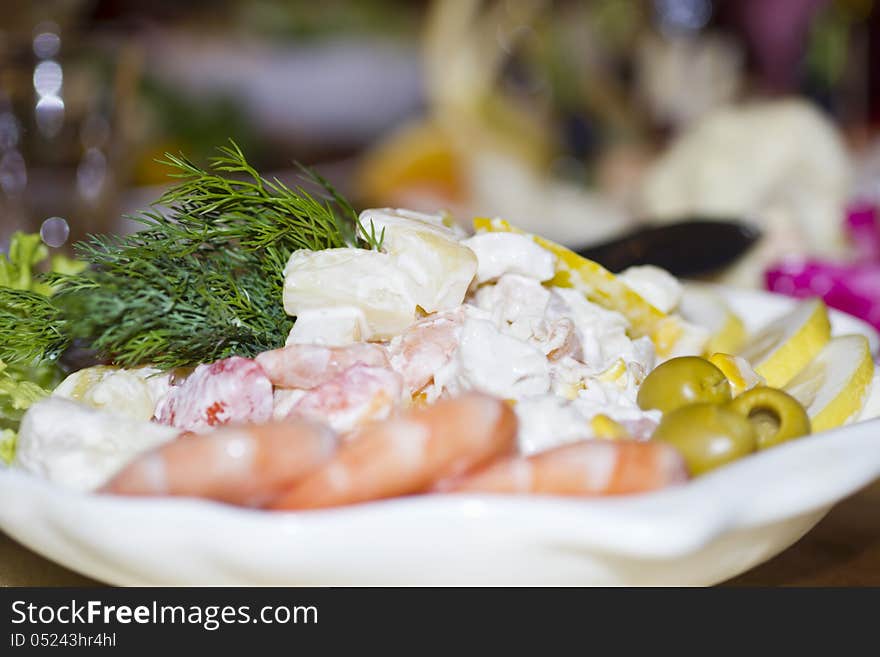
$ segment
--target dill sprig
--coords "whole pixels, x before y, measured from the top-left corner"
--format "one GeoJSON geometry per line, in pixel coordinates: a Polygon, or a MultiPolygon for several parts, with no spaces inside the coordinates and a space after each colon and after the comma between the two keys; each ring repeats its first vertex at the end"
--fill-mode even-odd
{"type": "Polygon", "coordinates": [[[282,308],[280,288],[282,263],[274,270],[259,255],[252,253],[231,258],[216,250],[208,255],[190,254],[172,258],[133,259],[125,275],[116,271],[98,270],[65,283],[53,299],[64,316],[70,318],[68,332],[71,337],[85,340],[91,348],[124,366],[152,363],[164,369],[213,361],[232,355],[253,356],[262,351],[281,346],[293,323],[282,308]]]}
{"type": "Polygon", "coordinates": [[[131,218],[144,225],[144,230],[123,238],[91,238],[78,252],[85,253],[94,264],[103,264],[100,252],[105,251],[117,258],[120,248],[138,256],[150,251],[172,257],[235,243],[245,250],[279,247],[289,250],[302,249],[317,250],[347,246],[363,245],[368,248],[376,246],[366,241],[359,245],[356,230],[357,216],[352,208],[324,178],[303,167],[311,180],[320,186],[325,194],[318,198],[301,187],[292,189],[277,179],[268,180],[260,175],[247,161],[238,146],[231,141],[230,146],[218,148],[220,154],[210,160],[210,171],[200,168],[183,155],[166,154],[161,162],[171,169],[169,176],[180,181],[159,198],[155,205],[167,206],[168,212],[146,212],[131,218]]]}
{"type": "Polygon", "coordinates": [[[375,225],[371,219],[369,231],[364,227],[354,209],[345,198],[341,196],[329,182],[315,171],[299,164],[299,166],[304,175],[315,184],[324,189],[329,197],[352,222],[356,228],[354,236],[349,235],[346,242],[350,243],[356,240],[362,243],[362,247],[373,250],[381,250],[385,234],[385,227],[382,228],[380,235],[376,236],[375,225]]]}
{"type": "Polygon", "coordinates": [[[166,154],[164,164],[172,168],[171,176],[182,180],[159,199],[158,203],[174,208],[178,223],[185,228],[204,228],[203,218],[212,217],[211,227],[220,239],[227,240],[234,235],[245,248],[257,248],[283,241],[288,247],[317,250],[355,244],[354,225],[354,212],[329,183],[314,172],[312,176],[326,192],[327,198],[316,198],[301,187],[292,189],[277,179],[269,180],[261,176],[246,160],[242,152],[233,141],[229,147],[219,147],[219,155],[210,160],[212,172],[201,169],[185,157],[166,154]],[[230,178],[220,173],[231,174],[238,177],[230,178]]]}
{"type": "Polygon", "coordinates": [[[36,292],[0,287],[0,362],[31,365],[43,361],[55,361],[69,344],[65,329],[65,323],[61,314],[50,298],[36,292]]]}
{"type": "Polygon", "coordinates": [[[48,279],[57,291],[50,301],[27,299],[30,309],[19,313],[18,324],[6,323],[0,313],[0,335],[25,325],[34,345],[28,352],[21,343],[12,348],[20,355],[54,357],[75,339],[123,367],[151,363],[163,368],[190,366],[234,355],[248,356],[282,346],[294,320],[282,308],[283,269],[291,253],[299,249],[317,250],[347,246],[379,249],[384,236],[360,226],[355,211],[331,185],[317,174],[303,168],[310,182],[322,191],[314,194],[299,186],[291,188],[277,179],[265,179],[247,161],[238,146],[231,140],[204,170],[183,156],[166,154],[164,162],[178,182],[157,201],[165,211],[149,211],[135,217],[145,228],[128,236],[92,236],[76,245],[77,257],[90,264],[90,269],[80,274],[54,274],[48,279]]]}

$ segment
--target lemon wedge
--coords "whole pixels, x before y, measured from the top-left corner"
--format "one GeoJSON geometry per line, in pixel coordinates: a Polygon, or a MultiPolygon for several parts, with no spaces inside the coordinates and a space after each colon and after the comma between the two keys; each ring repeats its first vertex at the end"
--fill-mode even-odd
{"type": "Polygon", "coordinates": [[[627,430],[619,423],[608,416],[603,414],[598,414],[591,419],[590,426],[596,438],[608,440],[614,440],[625,439],[629,437],[627,430]]]}
{"type": "Polygon", "coordinates": [[[511,232],[530,236],[532,240],[555,255],[557,259],[555,275],[547,284],[552,286],[574,288],[582,291],[591,302],[624,315],[631,323],[630,334],[634,337],[648,336],[655,339],[659,351],[665,343],[677,339],[679,334],[676,330],[674,318],[668,317],[598,263],[587,259],[560,245],[539,236],[527,233],[500,219],[475,218],[474,229],[478,232],[511,232]]]}
{"type": "Polygon", "coordinates": [[[863,407],[874,372],[874,364],[867,339],[859,334],[832,338],[820,352],[784,389],[795,398],[806,408],[814,432],[831,429],[842,425],[857,417],[863,407]]]}
{"type": "Polygon", "coordinates": [[[713,353],[707,358],[710,362],[720,369],[729,381],[733,395],[736,396],[753,387],[765,383],[764,378],[757,374],[744,358],[725,353],[713,353]]]}
{"type": "Polygon", "coordinates": [[[720,353],[730,354],[738,351],[746,341],[747,333],[744,323],[733,311],[721,296],[702,285],[689,284],[685,286],[679,308],[679,313],[687,321],[707,329],[711,334],[705,349],[707,354],[720,353]]]}
{"type": "Polygon", "coordinates": [[[774,321],[750,338],[737,355],[746,359],[760,376],[764,377],[768,386],[781,388],[794,378],[822,349],[830,340],[830,324],[825,304],[821,300],[815,299],[799,303],[793,310],[774,321]]]}

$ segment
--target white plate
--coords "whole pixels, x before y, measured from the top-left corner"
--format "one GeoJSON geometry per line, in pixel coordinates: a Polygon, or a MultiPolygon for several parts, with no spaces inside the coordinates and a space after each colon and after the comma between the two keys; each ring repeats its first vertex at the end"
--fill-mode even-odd
{"type": "MultiPolygon", "coordinates": [[[[681,487],[649,495],[587,500],[490,496],[430,496],[405,498],[332,510],[291,513],[251,511],[195,500],[164,499],[138,500],[71,493],[17,471],[0,471],[0,528],[30,548],[74,570],[109,583],[129,585],[390,585],[394,584],[707,585],[732,577],[774,556],[802,536],[836,503],[880,476],[880,421],[870,421],[795,441],[746,458],[681,487]]],[[[793,301],[760,292],[724,291],[751,328],[788,309],[793,301]]],[[[860,332],[869,336],[875,352],[878,336],[865,324],[836,312],[831,320],[836,333],[860,332]]]]}

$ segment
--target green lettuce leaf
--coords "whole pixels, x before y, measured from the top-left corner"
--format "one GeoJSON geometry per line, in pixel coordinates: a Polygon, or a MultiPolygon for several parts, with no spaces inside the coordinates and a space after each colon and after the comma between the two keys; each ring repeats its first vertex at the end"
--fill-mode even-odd
{"type": "Polygon", "coordinates": [[[13,423],[17,425],[26,410],[34,402],[48,395],[50,390],[40,385],[34,381],[23,378],[23,376],[34,377],[47,382],[47,374],[51,377],[48,380],[53,386],[56,382],[54,375],[34,368],[21,369],[11,367],[0,360],[0,429],[14,428],[13,423]]]}
{"type": "Polygon", "coordinates": [[[11,462],[14,455],[18,427],[25,411],[36,401],[50,394],[50,390],[31,380],[27,380],[21,377],[28,376],[34,376],[40,380],[49,382],[53,385],[58,382],[56,374],[47,368],[19,368],[11,367],[0,360],[0,457],[7,463],[11,462]]]}
{"type": "Polygon", "coordinates": [[[48,257],[49,253],[48,249],[42,241],[39,234],[26,234],[18,230],[12,235],[9,250],[9,255],[0,254],[0,286],[21,290],[37,291],[47,295],[51,291],[47,285],[34,281],[34,268],[48,257]]]}
{"type": "Polygon", "coordinates": [[[0,430],[0,459],[8,465],[14,459],[17,442],[17,433],[10,429],[0,430]]]}
{"type": "MultiPolygon", "coordinates": [[[[47,361],[31,364],[8,364],[0,360],[0,459],[9,463],[14,456],[18,427],[25,411],[34,402],[48,395],[63,377],[63,373],[55,362],[47,361]]],[[[18,231],[12,235],[8,255],[0,253],[0,286],[50,296],[53,291],[50,285],[40,280],[37,275],[37,267],[49,257],[49,250],[43,243],[39,234],[28,234],[18,231]]],[[[85,268],[85,263],[57,254],[50,259],[51,271],[62,273],[77,273],[85,268]]]]}

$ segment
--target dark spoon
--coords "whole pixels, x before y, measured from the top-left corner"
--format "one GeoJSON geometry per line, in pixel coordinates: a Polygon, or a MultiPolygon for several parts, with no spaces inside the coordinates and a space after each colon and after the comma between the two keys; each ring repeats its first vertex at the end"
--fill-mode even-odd
{"type": "Polygon", "coordinates": [[[617,272],[635,265],[654,265],[667,270],[674,275],[684,277],[704,275],[714,273],[735,261],[749,250],[761,237],[761,233],[757,227],[741,221],[731,220],[711,220],[694,218],[668,224],[644,226],[622,236],[605,242],[574,249],[578,254],[601,264],[612,272],[617,272]]]}

